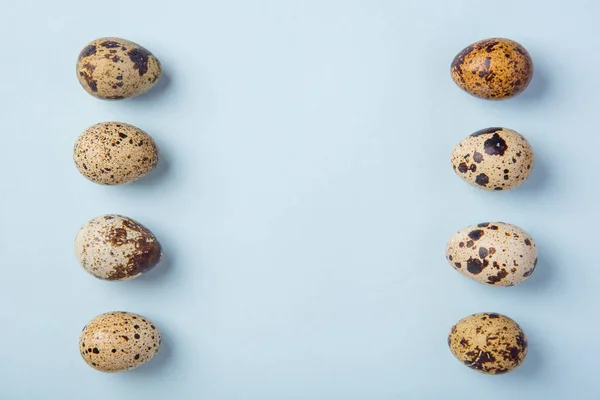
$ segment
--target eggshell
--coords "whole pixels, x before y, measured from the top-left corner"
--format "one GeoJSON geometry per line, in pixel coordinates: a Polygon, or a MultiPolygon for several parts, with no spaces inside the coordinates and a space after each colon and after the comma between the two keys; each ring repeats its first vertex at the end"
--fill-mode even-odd
{"type": "Polygon", "coordinates": [[[126,312],[109,312],[96,317],[85,326],[81,334],[79,343],[80,353],[85,362],[95,369],[104,372],[116,372],[134,369],[151,360],[159,350],[162,340],[160,332],[150,320],[137,314],[126,312]]]}
{"type": "Polygon", "coordinates": [[[531,174],[534,164],[534,153],[529,143],[522,135],[515,131],[507,128],[493,127],[478,131],[461,141],[454,149],[451,155],[451,163],[456,174],[465,181],[478,188],[497,191],[513,189],[521,185],[531,174]]]}
{"type": "Polygon", "coordinates": [[[460,273],[480,283],[499,286],[511,286],[521,283],[533,273],[537,265],[538,257],[537,247],[532,238],[529,234],[517,226],[500,222],[489,223],[488,222],[463,228],[451,237],[446,246],[446,257],[450,265],[460,273]]]}
{"type": "Polygon", "coordinates": [[[84,177],[98,184],[111,185],[130,183],[146,175],[155,168],[159,160],[159,151],[153,139],[146,133],[135,126],[120,122],[103,122],[90,127],[79,136],[74,147],[74,161],[77,168],[84,177]]]}
{"type": "Polygon", "coordinates": [[[101,99],[112,100],[135,97],[151,89],[161,77],[162,73],[160,62],[150,51],[135,43],[124,39],[111,37],[98,39],[91,42],[80,52],[77,63],[77,75],[80,83],[85,90],[93,96],[101,99]]]}
{"type": "Polygon", "coordinates": [[[86,271],[98,278],[108,280],[126,280],[135,278],[152,269],[157,265],[161,257],[161,246],[152,232],[141,224],[129,218],[118,215],[105,215],[93,219],[83,226],[76,236],[75,247],[77,258],[86,271]]]}
{"type": "Polygon", "coordinates": [[[457,359],[465,365],[479,372],[492,375],[507,373],[519,367],[527,355],[528,345],[526,335],[518,324],[506,316],[496,313],[480,313],[466,317],[453,326],[448,337],[448,344],[451,351],[457,359]]]}
{"type": "Polygon", "coordinates": [[[478,98],[496,100],[511,98],[523,92],[531,82],[534,71],[533,62],[527,50],[517,42],[502,38],[493,38],[476,42],[461,51],[454,59],[451,65],[451,74],[454,81],[461,89],[478,98]]]}

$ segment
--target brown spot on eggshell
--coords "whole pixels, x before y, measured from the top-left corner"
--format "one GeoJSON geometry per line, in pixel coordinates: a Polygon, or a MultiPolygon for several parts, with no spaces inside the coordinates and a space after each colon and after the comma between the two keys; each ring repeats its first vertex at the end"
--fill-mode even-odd
{"type": "Polygon", "coordinates": [[[470,274],[477,275],[481,273],[484,267],[482,261],[478,259],[474,258],[469,258],[467,261],[467,270],[470,274]]]}
{"type": "MultiPolygon", "coordinates": [[[[91,75],[91,71],[93,71],[93,69],[87,69],[87,68],[79,72],[79,75],[80,79],[86,82],[87,86],[91,92],[95,93],[99,90],[98,89],[97,81],[93,79],[91,75]]],[[[86,67],[94,67],[89,65],[86,67]]]]}
{"type": "MultiPolygon", "coordinates": [[[[510,273],[505,270],[501,270],[494,276],[489,276],[488,278],[488,282],[486,283],[492,284],[492,285],[502,281],[508,274],[510,273]]],[[[516,269],[511,269],[512,274],[516,273],[516,269]]]]}
{"type": "Polygon", "coordinates": [[[79,59],[86,58],[84,57],[89,57],[96,54],[96,46],[94,45],[88,45],[81,51],[79,55],[79,59]]]}
{"type": "Polygon", "coordinates": [[[150,52],[143,48],[139,47],[134,49],[129,50],[127,54],[129,58],[134,65],[134,69],[138,70],[139,75],[141,76],[145,75],[148,71],[148,66],[149,60],[152,55],[150,52]]]}
{"type": "Polygon", "coordinates": [[[497,286],[511,286],[522,282],[532,274],[537,263],[537,248],[531,236],[526,232],[517,226],[500,222],[492,223],[486,223],[465,227],[452,236],[449,240],[446,247],[446,258],[451,266],[462,274],[481,283],[497,286]],[[455,268],[457,264],[466,265],[466,269],[455,268]],[[466,241],[468,246],[463,246],[466,241]]]}
{"type": "Polygon", "coordinates": [[[91,42],[79,54],[77,65],[77,73],[80,83],[87,92],[100,99],[111,100],[135,97],[151,89],[161,77],[162,69],[159,61],[151,52],[138,44],[121,38],[101,38],[91,42]],[[90,65],[95,68],[91,71],[86,65],[90,65]]]}
{"type": "Polygon", "coordinates": [[[476,187],[488,190],[505,190],[512,189],[520,185],[530,176],[534,162],[534,154],[530,144],[522,135],[513,130],[505,128],[489,128],[477,132],[462,140],[454,149],[451,156],[451,163],[454,170],[460,178],[476,187]],[[465,154],[474,154],[473,158],[477,165],[477,169],[470,169],[463,158],[465,154]]]}
{"type": "Polygon", "coordinates": [[[475,178],[475,183],[480,186],[484,186],[485,187],[489,182],[489,177],[484,173],[480,173],[482,174],[478,174],[475,178]]]}
{"type": "Polygon", "coordinates": [[[487,139],[484,143],[484,150],[486,154],[490,155],[494,155],[503,156],[508,148],[506,142],[498,133],[494,133],[491,138],[487,139]]]}
{"type": "Polygon", "coordinates": [[[130,324],[136,314],[124,312],[109,312],[96,317],[85,326],[80,337],[81,355],[88,365],[102,372],[115,372],[133,369],[149,361],[155,356],[159,349],[161,341],[161,336],[149,320],[139,323],[139,327],[136,331],[140,338],[134,341],[123,339],[134,335],[134,329],[130,324]],[[90,345],[90,351],[85,350],[84,344],[90,345]]]}
{"type": "Polygon", "coordinates": [[[119,122],[103,122],[89,128],[80,135],[75,144],[73,157],[77,168],[82,175],[95,183],[109,185],[122,184],[132,182],[146,175],[155,168],[159,160],[159,153],[158,148],[152,138],[145,132],[135,126],[119,122]],[[124,140],[123,136],[131,139],[128,141],[124,140]]]}
{"type": "Polygon", "coordinates": [[[485,233],[486,232],[482,229],[476,229],[468,233],[468,237],[475,241],[478,241],[485,233]]]}
{"type": "Polygon", "coordinates": [[[482,373],[495,375],[511,371],[519,367],[527,355],[527,340],[524,332],[516,322],[506,316],[496,313],[482,313],[472,315],[461,320],[453,327],[448,337],[449,346],[451,351],[460,362],[473,369],[482,373]]]}
{"type": "Polygon", "coordinates": [[[451,65],[451,75],[455,83],[462,89],[475,97],[491,100],[499,100],[513,97],[524,91],[530,83],[534,72],[533,62],[527,50],[517,42],[502,38],[493,38],[477,42],[463,49],[454,59],[451,65]]]}
{"type": "Polygon", "coordinates": [[[144,226],[129,218],[118,215],[96,217],[88,222],[78,233],[75,242],[75,249],[78,260],[86,271],[98,278],[108,280],[126,280],[135,278],[152,269],[157,265],[161,257],[161,248],[160,244],[152,232],[144,226]]]}

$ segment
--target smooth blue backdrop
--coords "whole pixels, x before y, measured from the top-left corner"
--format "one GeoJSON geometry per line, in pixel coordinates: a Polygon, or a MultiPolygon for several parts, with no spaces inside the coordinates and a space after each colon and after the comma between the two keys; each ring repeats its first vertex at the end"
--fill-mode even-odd
{"type": "Polygon", "coordinates": [[[0,305],[0,399],[352,400],[423,399],[598,399],[598,280],[598,203],[600,76],[597,72],[600,3],[591,0],[551,1],[246,0],[30,1],[0,1],[0,171],[0,305]],[[479,285],[454,272],[443,259],[446,239],[460,227],[488,220],[504,220],[528,230],[539,244],[540,265],[531,279],[519,287],[501,289],[479,285]],[[122,213],[149,226],[164,244],[167,264],[135,281],[120,283],[96,281],[78,266],[73,253],[73,236],[88,219],[104,213],[122,213]],[[146,179],[124,187],[103,187],[84,180],[72,164],[72,147],[78,135],[89,126],[108,119],[132,123],[152,134],[163,152],[160,167],[146,179]],[[100,36],[119,36],[144,44],[161,59],[166,75],[155,90],[133,101],[104,102],[91,97],[78,84],[74,70],[78,52],[89,41],[100,36]],[[500,125],[521,131],[533,145],[538,160],[530,180],[516,191],[501,193],[480,192],[455,177],[448,160],[453,146],[474,130],[500,125]],[[512,37],[531,50],[537,75],[526,94],[503,103],[474,99],[457,89],[448,74],[454,54],[473,41],[493,36],[512,37]],[[95,314],[122,309],[149,316],[164,331],[164,348],[154,361],[139,370],[121,374],[102,374],[87,367],[78,354],[79,331],[95,314]],[[530,353],[521,370],[501,377],[483,376],[460,365],[447,349],[446,336],[454,321],[481,310],[505,313],[520,323],[530,338],[530,353]]]}

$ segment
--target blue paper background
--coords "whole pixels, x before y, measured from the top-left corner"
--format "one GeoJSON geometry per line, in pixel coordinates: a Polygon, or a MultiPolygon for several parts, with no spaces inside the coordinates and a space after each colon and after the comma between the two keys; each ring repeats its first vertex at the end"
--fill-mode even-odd
{"type": "Polygon", "coordinates": [[[0,1],[0,133],[1,137],[0,234],[1,267],[0,399],[184,399],[230,400],[345,399],[598,399],[598,224],[600,145],[597,122],[600,100],[598,1],[548,1],[248,0],[190,1],[0,1]],[[539,244],[540,264],[531,279],[519,287],[500,289],[479,285],[454,272],[444,261],[445,240],[459,228],[491,219],[515,223],[530,232],[539,244]],[[108,212],[130,216],[149,226],[163,243],[167,264],[138,280],[121,283],[96,281],[76,264],[72,243],[77,230],[89,219],[108,212]],[[142,181],[124,187],[102,187],[82,179],[72,163],[72,147],[78,135],[91,124],[113,119],[137,125],[154,136],[164,155],[157,171],[142,181]],[[104,102],[90,97],[79,85],[74,72],[77,54],[86,43],[100,36],[121,36],[145,45],[161,59],[166,76],[152,92],[132,101],[104,102]],[[455,177],[448,160],[452,147],[468,134],[488,126],[505,126],[522,132],[531,142],[538,158],[531,180],[516,191],[501,193],[480,192],[455,177]],[[517,99],[488,103],[460,92],[448,74],[453,55],[475,40],[502,35],[521,42],[533,56],[537,71],[529,90],[517,99]],[[79,331],[94,315],[111,310],[128,310],[150,317],[165,333],[164,349],[149,365],[126,374],[102,374],[87,367],[78,354],[79,331]],[[480,375],[460,365],[447,349],[446,336],[453,322],[481,310],[501,312],[520,322],[530,339],[530,354],[518,372],[498,377],[480,375]]]}

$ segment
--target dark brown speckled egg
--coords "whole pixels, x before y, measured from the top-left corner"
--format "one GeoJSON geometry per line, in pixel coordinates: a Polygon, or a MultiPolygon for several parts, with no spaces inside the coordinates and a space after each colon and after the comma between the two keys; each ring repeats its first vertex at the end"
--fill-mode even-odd
{"type": "Polygon", "coordinates": [[[452,353],[462,363],[472,369],[485,374],[496,375],[509,372],[519,367],[527,355],[528,345],[526,335],[518,324],[512,319],[497,313],[479,313],[467,317],[459,321],[452,328],[448,338],[448,344],[452,353]]]}
{"type": "Polygon", "coordinates": [[[151,52],[136,43],[120,38],[109,37],[95,40],[90,43],[80,52],[77,63],[77,75],[80,83],[89,94],[100,99],[111,100],[130,98],[137,96],[151,89],[161,77],[162,73],[160,62],[151,52]]]}
{"type": "Polygon", "coordinates": [[[494,38],[479,41],[463,49],[454,59],[451,65],[451,74],[454,81],[461,89],[476,97],[491,100],[500,100],[513,97],[524,91],[531,81],[534,71],[533,62],[527,50],[517,42],[502,38],[494,38]]]}

